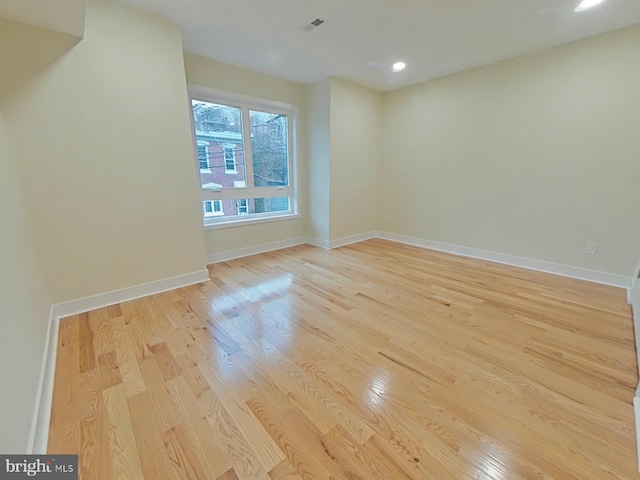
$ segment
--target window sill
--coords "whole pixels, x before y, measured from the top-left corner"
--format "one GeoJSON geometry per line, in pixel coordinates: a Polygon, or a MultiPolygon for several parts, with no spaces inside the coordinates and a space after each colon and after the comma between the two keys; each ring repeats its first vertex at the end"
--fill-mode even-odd
{"type": "Polygon", "coordinates": [[[200,168],[200,173],[204,173],[211,174],[212,172],[212,170],[210,169],[204,169],[200,168]]]}
{"type": "MultiPolygon", "coordinates": [[[[239,218],[227,221],[223,223],[209,224],[204,224],[204,231],[235,227],[237,227],[281,221],[294,220],[300,218],[300,214],[283,214],[283,215],[264,217],[252,218],[239,218]]],[[[240,216],[244,217],[244,215],[240,216]]]]}
{"type": "Polygon", "coordinates": [[[237,170],[225,170],[225,174],[227,174],[232,175],[230,174],[236,175],[238,173],[237,170]]]}

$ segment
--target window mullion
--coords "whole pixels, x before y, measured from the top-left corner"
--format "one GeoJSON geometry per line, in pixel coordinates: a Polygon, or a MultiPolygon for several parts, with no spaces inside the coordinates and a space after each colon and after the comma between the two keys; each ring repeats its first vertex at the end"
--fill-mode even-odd
{"type": "Polygon", "coordinates": [[[242,107],[243,136],[244,146],[244,157],[247,188],[254,188],[254,183],[253,160],[251,131],[249,113],[249,107],[242,107]]]}

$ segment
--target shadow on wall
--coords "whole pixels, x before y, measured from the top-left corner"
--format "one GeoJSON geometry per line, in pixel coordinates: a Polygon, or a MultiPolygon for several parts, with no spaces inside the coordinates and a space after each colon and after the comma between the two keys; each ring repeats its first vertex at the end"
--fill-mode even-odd
{"type": "Polygon", "coordinates": [[[4,101],[32,82],[37,81],[38,74],[51,66],[83,39],[78,37],[0,18],[0,65],[11,67],[4,68],[0,77],[0,101],[4,101]]]}

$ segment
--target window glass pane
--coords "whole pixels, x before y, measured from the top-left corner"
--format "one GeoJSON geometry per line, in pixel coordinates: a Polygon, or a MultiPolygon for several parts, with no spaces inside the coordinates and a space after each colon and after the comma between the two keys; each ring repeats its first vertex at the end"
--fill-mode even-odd
{"type": "Polygon", "coordinates": [[[251,110],[249,112],[251,133],[252,161],[255,186],[289,186],[288,119],[287,115],[251,110]]]}
{"type": "Polygon", "coordinates": [[[260,198],[254,198],[254,205],[255,213],[280,212],[288,211],[290,209],[289,198],[287,195],[282,197],[260,198]]]}
{"type": "Polygon", "coordinates": [[[205,209],[205,223],[216,223],[216,221],[223,221],[235,217],[246,215],[285,212],[290,211],[290,200],[288,196],[263,198],[249,198],[243,199],[212,201],[213,205],[210,211],[205,209]],[[219,204],[220,210],[217,209],[219,204]]]}
{"type": "Polygon", "coordinates": [[[218,190],[222,188],[232,188],[239,184],[246,184],[246,172],[244,160],[244,141],[242,127],[242,115],[241,108],[202,101],[193,99],[192,108],[196,141],[198,149],[198,158],[200,166],[200,176],[202,189],[218,190]]]}

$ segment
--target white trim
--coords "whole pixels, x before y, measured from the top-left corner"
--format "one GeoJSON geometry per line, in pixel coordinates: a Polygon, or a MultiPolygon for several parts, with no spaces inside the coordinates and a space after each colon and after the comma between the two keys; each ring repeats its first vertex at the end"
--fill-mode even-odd
{"type": "MultiPolygon", "coordinates": [[[[298,216],[300,203],[299,152],[299,109],[297,105],[289,104],[235,93],[188,83],[189,107],[192,113],[193,100],[217,103],[234,107],[240,108],[242,112],[244,147],[244,165],[248,186],[242,189],[223,188],[213,191],[202,189],[200,175],[198,179],[202,200],[249,198],[276,197],[287,196],[290,200],[290,209],[286,212],[291,216],[298,216]],[[285,187],[255,187],[253,183],[252,159],[251,142],[247,142],[250,131],[249,118],[249,110],[259,110],[288,116],[288,147],[289,185],[285,187]]],[[[197,150],[197,141],[193,113],[190,117],[193,141],[196,146],[196,161],[198,161],[197,150]]],[[[218,217],[219,223],[230,227],[236,226],[235,222],[218,217]]],[[[279,217],[278,212],[267,212],[266,217],[272,218],[272,213],[279,217]]],[[[226,168],[226,155],[225,158],[225,173],[230,173],[226,168]]],[[[252,217],[256,214],[248,214],[252,217]]],[[[214,224],[204,225],[208,227],[214,224]]]]}
{"type": "MultiPolygon", "coordinates": [[[[226,216],[229,220],[222,223],[216,223],[204,224],[203,227],[204,231],[211,230],[226,228],[243,226],[287,220],[294,220],[300,218],[300,214],[284,213],[283,215],[261,216],[263,214],[251,214],[235,216],[226,216]]],[[[207,217],[209,220],[211,217],[207,217]]]]}
{"type": "Polygon", "coordinates": [[[298,237],[290,239],[274,242],[262,244],[254,246],[217,253],[207,255],[206,260],[207,265],[213,264],[253,255],[291,247],[301,245],[307,243],[303,237],[298,237]]]}
{"type": "Polygon", "coordinates": [[[352,244],[375,238],[378,236],[376,231],[372,231],[332,240],[328,240],[311,237],[305,237],[305,243],[324,249],[333,249],[352,244]]]}
{"type": "Polygon", "coordinates": [[[27,450],[26,454],[46,454],[48,441],[55,369],[57,350],[59,318],[54,316],[54,309],[52,305],[50,310],[50,314],[45,341],[44,349],[34,411],[27,450]]]}
{"type": "MultiPolygon", "coordinates": [[[[640,365],[640,280],[638,277],[638,270],[640,270],[640,261],[635,269],[631,280],[632,284],[628,291],[630,295],[628,299],[632,309],[633,322],[636,348],[637,365],[640,365]]],[[[636,441],[638,468],[640,472],[640,384],[639,382],[633,399],[633,403],[635,422],[636,441]]]]}
{"type": "Polygon", "coordinates": [[[305,237],[304,242],[305,240],[305,243],[319,248],[328,249],[330,248],[330,242],[327,240],[317,238],[313,237],[305,237]]]}
{"type": "Polygon", "coordinates": [[[633,404],[635,420],[636,441],[637,453],[637,460],[638,462],[637,467],[640,472],[640,397],[636,395],[633,399],[633,404]]]}
{"type": "MultiPolygon", "coordinates": [[[[202,200],[235,200],[239,198],[261,198],[278,197],[291,196],[293,191],[292,187],[288,186],[284,187],[259,187],[243,188],[221,187],[219,190],[216,183],[215,189],[202,189],[201,194],[202,200]]],[[[272,212],[264,212],[268,213],[272,212]]]]}
{"type": "Polygon", "coordinates": [[[632,280],[626,276],[597,271],[533,259],[457,245],[390,233],[386,232],[378,232],[376,237],[438,251],[495,262],[548,273],[624,288],[629,288],[632,280]]]}
{"type": "Polygon", "coordinates": [[[190,100],[193,99],[204,101],[215,101],[213,100],[207,100],[207,97],[216,101],[222,100],[240,105],[230,105],[235,107],[240,106],[250,106],[251,108],[276,109],[278,113],[286,113],[293,105],[297,110],[297,106],[283,102],[275,101],[263,98],[250,96],[242,94],[190,83],[187,84],[190,100]]]}
{"type": "Polygon", "coordinates": [[[376,231],[372,231],[363,233],[337,239],[328,242],[328,248],[332,249],[356,243],[375,238],[377,238],[378,235],[376,231]]]}
{"type": "Polygon", "coordinates": [[[132,300],[143,297],[191,285],[208,281],[209,277],[208,270],[199,271],[121,289],[92,296],[78,299],[53,305],[53,315],[61,318],[132,300]]]}

